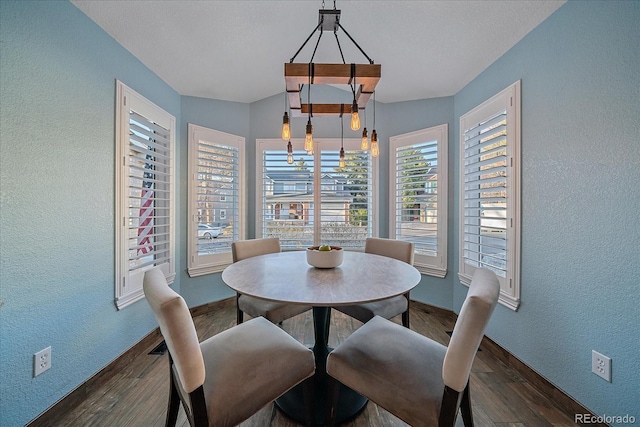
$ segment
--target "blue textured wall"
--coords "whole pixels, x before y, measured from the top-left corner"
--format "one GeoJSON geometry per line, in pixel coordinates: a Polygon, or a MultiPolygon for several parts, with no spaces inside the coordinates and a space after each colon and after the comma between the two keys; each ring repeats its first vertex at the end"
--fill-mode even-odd
{"type": "MultiPolygon", "coordinates": [[[[178,124],[178,246],[176,286],[192,306],[232,295],[217,275],[192,279],[186,276],[186,153],[187,123],[193,123],[246,137],[249,170],[255,163],[255,138],[278,137],[283,104],[282,94],[249,105],[180,96],[68,2],[0,2],[0,300],[0,426],[22,426],[95,373],[157,326],[150,311],[142,301],[118,313],[113,304],[114,258],[114,126],[116,77],[175,116],[178,124]],[[54,367],[37,378],[32,378],[32,354],[51,344],[54,367]]],[[[457,281],[458,117],[519,78],[523,81],[523,235],[522,306],[517,313],[499,306],[487,334],[554,383],[598,414],[634,414],[638,420],[640,358],[639,311],[640,172],[639,75],[639,2],[570,2],[561,8],[454,97],[393,104],[378,104],[377,117],[381,143],[381,158],[388,158],[388,137],[445,122],[450,123],[450,205],[449,272],[446,279],[425,278],[413,294],[418,300],[458,310],[467,290],[457,281]],[[613,358],[613,383],[607,383],[589,372],[591,348],[613,358]]],[[[380,162],[381,235],[386,237],[388,163],[380,162]]],[[[329,138],[340,135],[334,121],[316,120],[313,126],[329,138]]],[[[249,210],[249,237],[255,235],[253,213],[249,210]]],[[[249,202],[255,198],[255,182],[249,182],[249,202]]],[[[326,93],[318,92],[313,99],[319,102],[326,93]]],[[[293,120],[294,131],[305,126],[293,120]]]]}
{"type": "Polygon", "coordinates": [[[14,2],[2,0],[0,6],[0,293],[3,304],[0,308],[0,426],[22,426],[94,374],[157,326],[144,300],[117,313],[114,303],[114,179],[115,79],[120,80],[180,119],[180,97],[69,2],[14,2]],[[32,379],[32,354],[48,346],[52,346],[52,369],[32,379]]]}
{"type": "MultiPolygon", "coordinates": [[[[583,2],[569,1],[455,96],[456,140],[459,136],[458,122],[461,115],[518,79],[522,80],[522,303],[518,313],[499,306],[488,329],[488,335],[552,382],[599,415],[633,415],[640,421],[640,216],[640,17],[640,1],[583,2]],[[612,384],[591,373],[591,349],[612,357],[612,384]]],[[[467,289],[456,280],[454,290],[454,308],[459,309],[467,289]]],[[[459,193],[454,185],[456,206],[459,193]]]]}

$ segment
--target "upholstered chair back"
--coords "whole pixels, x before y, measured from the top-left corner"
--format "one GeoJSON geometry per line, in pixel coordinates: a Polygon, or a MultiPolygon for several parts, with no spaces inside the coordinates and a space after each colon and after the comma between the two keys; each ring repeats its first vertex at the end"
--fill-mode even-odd
{"type": "Polygon", "coordinates": [[[380,238],[367,238],[365,242],[365,252],[368,253],[384,256],[402,261],[412,265],[414,261],[414,243],[404,241],[380,238]]]}
{"type": "Polygon", "coordinates": [[[167,283],[163,272],[158,267],[145,272],[143,284],[144,294],[156,317],[178,374],[183,390],[190,393],[203,384],[205,380],[205,367],[202,353],[194,324],[188,308],[183,298],[170,288],[167,283]]]}
{"type": "Polygon", "coordinates": [[[485,269],[476,269],[468,293],[456,322],[450,342],[443,363],[443,380],[445,385],[459,392],[463,391],[467,385],[473,361],[484,334],[485,329],[494,310],[498,300],[500,288],[498,279],[493,271],[485,269]]]}
{"type": "Polygon", "coordinates": [[[232,242],[232,254],[233,262],[235,262],[248,258],[260,255],[281,252],[279,238],[275,237],[276,238],[268,238],[238,241],[232,242]]]}

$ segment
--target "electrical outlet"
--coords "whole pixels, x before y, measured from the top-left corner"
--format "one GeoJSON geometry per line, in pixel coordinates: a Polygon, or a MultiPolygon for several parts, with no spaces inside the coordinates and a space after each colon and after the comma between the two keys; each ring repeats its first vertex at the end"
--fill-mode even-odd
{"type": "Polygon", "coordinates": [[[592,350],[592,372],[606,380],[606,381],[611,382],[611,359],[608,357],[601,354],[594,350],[592,350]]]}
{"type": "Polygon", "coordinates": [[[34,354],[34,358],[33,360],[34,364],[33,375],[34,377],[39,375],[51,367],[51,348],[50,346],[34,354]]]}

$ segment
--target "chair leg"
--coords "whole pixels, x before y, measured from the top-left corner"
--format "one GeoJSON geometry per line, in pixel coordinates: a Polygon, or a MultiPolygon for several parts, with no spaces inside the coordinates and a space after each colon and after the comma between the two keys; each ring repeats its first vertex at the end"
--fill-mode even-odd
{"type": "Polygon", "coordinates": [[[188,394],[191,402],[193,421],[193,427],[208,427],[209,425],[208,416],[204,394],[203,385],[188,394]]]}
{"type": "MultiPolygon", "coordinates": [[[[179,411],[180,399],[173,374],[171,371],[170,376],[170,393],[168,402],[166,419],[165,426],[168,427],[173,427],[176,425],[178,413],[179,411]]],[[[170,368],[171,370],[171,363],[170,368]]]]}
{"type": "Polygon", "coordinates": [[[469,385],[468,383],[463,393],[460,408],[461,413],[465,427],[473,427],[473,420],[471,403],[470,398],[470,394],[469,385]]]}
{"type": "Polygon", "coordinates": [[[326,404],[325,425],[331,427],[335,426],[336,418],[336,410],[338,402],[340,384],[337,380],[332,377],[328,375],[327,378],[327,399],[326,404]]]}
{"type": "Polygon", "coordinates": [[[459,409],[460,405],[461,393],[447,386],[445,386],[440,410],[438,426],[441,427],[454,427],[459,409]]]}

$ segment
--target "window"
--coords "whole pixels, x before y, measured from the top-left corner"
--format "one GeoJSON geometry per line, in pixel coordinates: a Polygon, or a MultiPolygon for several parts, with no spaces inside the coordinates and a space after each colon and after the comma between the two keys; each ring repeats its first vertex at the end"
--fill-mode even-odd
{"type": "Polygon", "coordinates": [[[501,286],[500,302],[514,310],[518,308],[520,301],[520,284],[519,280],[520,262],[520,82],[518,81],[460,118],[460,181],[462,187],[460,193],[460,267],[459,276],[462,283],[469,284],[475,270],[480,267],[493,270],[498,276],[501,286]]]}
{"type": "Polygon", "coordinates": [[[415,246],[414,265],[423,273],[443,278],[447,271],[447,200],[448,124],[438,126],[390,138],[390,235],[395,239],[413,242],[415,246]]]}
{"type": "Polygon", "coordinates": [[[245,138],[194,125],[189,123],[188,130],[188,255],[188,272],[191,277],[222,271],[224,267],[232,262],[231,249],[231,242],[245,237],[240,218],[244,218],[243,189],[240,181],[243,174],[245,138]]]}
{"type": "Polygon", "coordinates": [[[156,266],[161,268],[170,284],[175,277],[174,239],[175,118],[117,80],[116,135],[116,267],[115,300],[117,308],[121,309],[143,297],[142,282],[145,271],[156,266]]]}
{"type": "Polygon", "coordinates": [[[377,162],[372,159],[369,152],[360,151],[360,139],[344,139],[345,167],[339,168],[340,139],[316,139],[316,149],[312,156],[303,150],[303,140],[292,140],[294,161],[292,165],[287,163],[286,143],[281,140],[257,140],[257,176],[256,237],[279,237],[283,250],[303,249],[310,246],[324,244],[340,246],[346,249],[363,249],[365,240],[376,231],[374,214],[377,210],[377,197],[375,189],[377,177],[377,162]]]}

